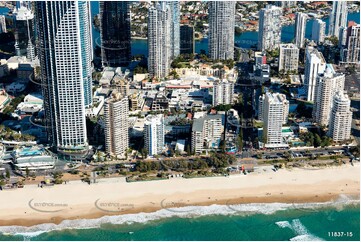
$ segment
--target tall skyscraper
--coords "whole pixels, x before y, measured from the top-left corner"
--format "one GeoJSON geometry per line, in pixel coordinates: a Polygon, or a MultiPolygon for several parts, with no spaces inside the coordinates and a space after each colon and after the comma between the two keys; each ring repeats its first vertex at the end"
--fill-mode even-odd
{"type": "Polygon", "coordinates": [[[346,47],[346,55],[345,62],[352,63],[359,63],[360,61],[360,24],[356,24],[355,22],[349,22],[348,29],[347,27],[346,47]]]}
{"type": "Polygon", "coordinates": [[[234,83],[230,81],[224,80],[214,83],[213,90],[213,106],[216,106],[221,104],[225,105],[229,104],[233,104],[233,103],[234,83]]]}
{"type": "Polygon", "coordinates": [[[258,50],[271,50],[278,47],[281,42],[281,23],[280,19],[282,14],[282,8],[277,7],[272,5],[267,5],[266,8],[261,9],[259,13],[259,21],[258,44],[258,50]]]}
{"type": "Polygon", "coordinates": [[[323,43],[325,38],[325,35],[326,23],[320,19],[317,19],[313,22],[312,27],[312,35],[311,39],[317,42],[318,43],[323,43]]]}
{"type": "Polygon", "coordinates": [[[287,116],[288,114],[289,103],[284,95],[276,93],[271,93],[267,92],[265,95],[263,110],[263,119],[264,123],[263,130],[264,143],[269,147],[276,147],[283,144],[282,135],[282,125],[284,121],[287,110],[287,116]]]}
{"type": "Polygon", "coordinates": [[[171,58],[171,12],[169,7],[166,2],[161,2],[159,3],[154,3],[154,5],[149,8],[148,13],[148,69],[150,77],[154,77],[160,79],[165,78],[169,73],[171,58]]]}
{"type": "Polygon", "coordinates": [[[31,7],[31,1],[18,1],[15,8],[13,12],[14,16],[14,23],[15,29],[14,27],[15,47],[16,55],[19,56],[26,55],[29,60],[34,60],[35,56],[35,50],[33,40],[34,42],[34,15],[33,11],[31,7]]]}
{"type": "Polygon", "coordinates": [[[104,107],[105,129],[104,127],[105,137],[105,144],[106,152],[114,156],[120,157],[124,157],[127,150],[129,146],[128,113],[129,108],[128,105],[128,97],[124,96],[119,93],[113,93],[112,96],[105,101],[104,107]]]}
{"type": "Polygon", "coordinates": [[[298,47],[294,44],[281,44],[280,46],[279,65],[279,71],[284,70],[285,72],[290,71],[298,71],[299,51],[298,47]]]}
{"type": "Polygon", "coordinates": [[[183,54],[193,54],[195,51],[194,32],[194,27],[189,25],[181,25],[180,28],[180,53],[183,54]]]}
{"type": "Polygon", "coordinates": [[[295,32],[295,43],[298,48],[303,48],[305,44],[305,34],[307,18],[307,14],[298,12],[299,13],[296,13],[295,32]]]}
{"type": "Polygon", "coordinates": [[[6,20],[5,15],[0,15],[0,33],[7,33],[6,22],[6,20]]]}
{"type": "Polygon", "coordinates": [[[153,156],[159,154],[163,151],[164,147],[164,119],[163,114],[160,114],[156,115],[148,115],[144,124],[144,132],[145,148],[147,149],[148,153],[149,156],[153,156]]]}
{"type": "Polygon", "coordinates": [[[338,37],[339,35],[339,28],[342,27],[346,27],[347,23],[347,1],[334,1],[333,4],[333,6],[330,18],[329,27],[329,33],[327,33],[331,36],[335,36],[338,37]]]}
{"type": "MultiPolygon", "coordinates": [[[[286,97],[286,95],[278,93],[274,93],[272,94],[271,94],[273,98],[277,98],[278,101],[283,103],[282,122],[282,124],[286,124],[288,122],[289,108],[289,102],[286,97]]],[[[258,118],[260,121],[264,121],[266,118],[267,120],[267,113],[265,113],[265,100],[268,94],[267,93],[262,95],[259,98],[258,114],[258,118]]]]}
{"type": "Polygon", "coordinates": [[[315,98],[315,92],[316,80],[318,75],[323,73],[326,68],[326,62],[321,52],[320,52],[312,46],[308,46],[306,49],[305,73],[304,78],[304,88],[307,100],[307,101],[312,102],[314,102],[315,98]]]}
{"type": "Polygon", "coordinates": [[[179,1],[171,1],[167,2],[167,4],[169,6],[170,12],[171,23],[170,30],[170,34],[171,42],[170,40],[171,48],[171,52],[170,57],[172,60],[177,57],[180,53],[180,8],[179,1]]]}
{"type": "Polygon", "coordinates": [[[101,48],[102,64],[105,68],[107,66],[111,67],[128,66],[131,60],[131,43],[130,20],[130,2],[122,1],[100,1],[100,16],[101,48]]]}
{"type": "Polygon", "coordinates": [[[60,152],[76,151],[88,149],[85,115],[85,92],[84,87],[85,83],[83,69],[85,57],[84,52],[92,50],[90,49],[83,49],[84,39],[90,39],[89,36],[82,36],[81,31],[84,35],[88,32],[81,22],[89,18],[89,2],[81,1],[45,1],[43,2],[34,2],[35,6],[36,25],[39,43],[37,47],[41,70],[41,80],[48,137],[50,144],[60,152]]]}
{"type": "Polygon", "coordinates": [[[350,139],[351,129],[352,117],[352,113],[350,109],[350,100],[347,95],[343,94],[343,91],[339,91],[334,95],[333,100],[333,105],[331,113],[331,118],[330,118],[328,135],[335,141],[338,142],[350,139]]]}
{"type": "Polygon", "coordinates": [[[333,104],[333,98],[337,91],[344,91],[345,76],[344,74],[336,73],[332,70],[331,71],[331,66],[327,65],[327,67],[324,74],[320,74],[317,78],[317,83],[315,89],[315,99],[313,109],[313,117],[314,121],[320,125],[329,125],[330,116],[333,104]]]}
{"type": "Polygon", "coordinates": [[[339,28],[338,43],[338,47],[340,48],[345,45],[346,45],[347,29],[346,27],[341,27],[339,28]]]}
{"type": "Polygon", "coordinates": [[[221,60],[232,59],[233,61],[234,55],[234,40],[235,18],[235,1],[208,1],[209,7],[208,11],[209,13],[209,44],[208,42],[209,50],[209,55],[211,59],[215,60],[217,59],[221,60]]]}
{"type": "Polygon", "coordinates": [[[86,108],[92,105],[92,67],[93,53],[91,25],[91,20],[90,3],[83,1],[78,1],[79,9],[79,29],[80,37],[82,65],[83,84],[84,88],[84,104],[86,108]]]}

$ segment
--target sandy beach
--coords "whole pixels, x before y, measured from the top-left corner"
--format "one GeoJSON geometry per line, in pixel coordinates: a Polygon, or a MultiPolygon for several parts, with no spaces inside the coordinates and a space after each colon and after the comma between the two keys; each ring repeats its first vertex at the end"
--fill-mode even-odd
{"type": "Polygon", "coordinates": [[[355,166],[347,165],[318,169],[294,169],[290,170],[282,169],[276,172],[260,170],[247,175],[235,175],[228,177],[196,178],[192,179],[174,178],[167,180],[144,182],[127,183],[124,178],[117,178],[99,179],[98,183],[89,185],[80,181],[72,181],[68,184],[45,188],[40,188],[36,185],[28,185],[21,189],[0,191],[0,226],[9,225],[18,225],[27,226],[44,223],[59,223],[66,219],[97,218],[107,215],[132,214],[142,212],[150,212],[162,209],[198,205],[222,204],[267,203],[279,202],[284,203],[324,202],[337,199],[342,194],[359,200],[360,188],[360,171],[359,162],[355,166]]]}

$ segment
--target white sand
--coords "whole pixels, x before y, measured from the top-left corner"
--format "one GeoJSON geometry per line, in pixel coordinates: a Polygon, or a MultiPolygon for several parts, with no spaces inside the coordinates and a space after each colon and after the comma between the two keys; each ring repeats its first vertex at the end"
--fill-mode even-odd
{"type": "Polygon", "coordinates": [[[89,218],[126,213],[157,210],[163,207],[177,207],[202,204],[215,204],[265,202],[286,202],[284,203],[315,201],[324,201],[335,199],[341,194],[359,196],[360,178],[360,168],[359,164],[352,166],[348,164],[338,167],[333,167],[315,170],[295,169],[291,171],[283,169],[276,172],[257,172],[246,175],[236,175],[228,177],[197,178],[191,179],[174,178],[169,180],[127,183],[124,178],[114,178],[102,179],[96,184],[89,185],[80,181],[73,181],[66,185],[58,185],[47,188],[39,188],[35,185],[29,185],[21,189],[0,191],[0,225],[29,225],[47,222],[53,222],[58,223],[64,219],[89,218]]]}

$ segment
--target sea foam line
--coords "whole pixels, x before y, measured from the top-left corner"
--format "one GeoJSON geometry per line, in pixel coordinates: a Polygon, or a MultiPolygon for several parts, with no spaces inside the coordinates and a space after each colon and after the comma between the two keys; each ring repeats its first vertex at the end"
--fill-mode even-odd
{"type": "MultiPolygon", "coordinates": [[[[104,224],[114,224],[118,225],[122,224],[143,223],[156,220],[173,217],[187,218],[211,215],[245,215],[258,213],[259,214],[272,214],[278,211],[282,211],[290,209],[315,210],[328,207],[335,208],[338,210],[342,210],[344,206],[359,204],[359,200],[354,200],[346,196],[341,196],[338,200],[330,202],[316,203],[258,203],[231,205],[190,206],[186,207],[174,208],[169,209],[165,208],[154,212],[148,213],[127,214],[121,215],[104,216],[100,218],[92,219],[87,219],[65,220],[58,224],[50,223],[41,224],[28,227],[24,226],[0,226],[0,233],[7,235],[21,235],[28,238],[31,237],[35,237],[43,233],[69,229],[85,229],[98,228],[104,224]]],[[[285,220],[275,223],[281,227],[295,227],[285,223],[285,220]]]]}

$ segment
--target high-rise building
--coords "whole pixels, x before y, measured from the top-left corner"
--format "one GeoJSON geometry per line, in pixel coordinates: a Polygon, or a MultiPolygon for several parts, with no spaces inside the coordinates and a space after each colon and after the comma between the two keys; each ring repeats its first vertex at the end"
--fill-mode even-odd
{"type": "Polygon", "coordinates": [[[279,7],[286,8],[288,8],[293,7],[297,5],[297,1],[275,1],[275,5],[279,7]]]}
{"type": "Polygon", "coordinates": [[[7,33],[6,22],[6,20],[5,15],[0,15],[0,34],[3,33],[7,33]]]}
{"type": "Polygon", "coordinates": [[[346,27],[347,22],[347,1],[334,1],[333,4],[333,6],[330,18],[329,27],[329,31],[328,35],[338,37],[339,35],[339,28],[342,27],[346,27]]]}
{"type": "Polygon", "coordinates": [[[285,72],[290,71],[298,71],[299,53],[299,48],[294,44],[281,44],[280,46],[279,65],[279,71],[284,70],[285,72]]]}
{"type": "Polygon", "coordinates": [[[340,48],[345,45],[346,45],[346,40],[347,28],[342,26],[342,27],[339,28],[338,43],[338,47],[340,48]]]}
{"type": "Polygon", "coordinates": [[[171,50],[170,57],[172,60],[176,58],[180,53],[180,6],[179,1],[168,1],[167,3],[168,7],[169,5],[171,22],[170,31],[170,37],[171,41],[170,42],[171,47],[170,45],[171,50]]]}
{"type": "Polygon", "coordinates": [[[90,107],[92,104],[92,99],[93,95],[92,90],[92,67],[93,53],[91,25],[91,20],[90,3],[83,1],[79,1],[79,27],[81,50],[82,65],[82,69],[84,92],[84,103],[85,107],[90,107]]]}
{"type": "Polygon", "coordinates": [[[124,96],[119,93],[113,93],[111,97],[106,100],[104,106],[104,121],[105,126],[104,130],[105,134],[105,144],[106,152],[111,155],[119,157],[124,157],[127,150],[129,146],[128,113],[129,108],[128,105],[128,97],[124,96]]]}
{"type": "Polygon", "coordinates": [[[263,114],[263,119],[264,123],[263,128],[263,136],[266,147],[276,147],[283,144],[282,135],[282,124],[284,123],[286,112],[288,113],[289,103],[284,95],[276,93],[271,93],[267,92],[264,99],[263,114]]]}
{"type": "Polygon", "coordinates": [[[318,43],[323,43],[325,38],[325,35],[326,23],[320,19],[315,19],[312,25],[312,35],[311,39],[317,42],[318,43]]]}
{"type": "MultiPolygon", "coordinates": [[[[279,99],[277,100],[283,103],[282,124],[286,124],[288,122],[289,108],[289,102],[286,97],[286,95],[277,93],[270,94],[273,96],[273,97],[279,99]]],[[[259,97],[258,114],[258,118],[260,121],[264,121],[267,117],[265,111],[265,101],[267,94],[268,93],[264,94],[259,97]]]]}
{"type": "Polygon", "coordinates": [[[165,137],[164,128],[164,120],[163,114],[159,114],[157,115],[148,115],[144,124],[144,132],[145,148],[147,149],[148,153],[149,156],[153,156],[156,155],[161,154],[164,148],[164,135],[165,137]]]}
{"type": "Polygon", "coordinates": [[[345,62],[352,63],[359,63],[360,61],[360,25],[350,21],[347,29],[346,46],[346,56],[344,59],[345,62]]]}
{"type": "Polygon", "coordinates": [[[331,118],[330,118],[328,135],[335,141],[338,142],[350,139],[351,129],[352,117],[352,113],[350,109],[350,100],[347,95],[340,91],[334,95],[333,100],[333,105],[331,113],[331,118]]]}
{"type": "Polygon", "coordinates": [[[84,52],[92,50],[90,49],[83,49],[83,43],[84,39],[90,39],[90,36],[82,36],[81,31],[87,32],[82,26],[81,21],[90,17],[80,15],[89,13],[89,2],[81,1],[46,1],[41,2],[34,2],[35,8],[36,24],[39,43],[37,44],[41,70],[41,81],[48,137],[50,144],[60,152],[73,154],[74,151],[87,150],[88,146],[85,117],[84,74],[83,70],[84,52]]]}
{"type": "Polygon", "coordinates": [[[149,74],[151,78],[156,78],[161,79],[166,77],[169,73],[171,58],[171,12],[166,2],[161,2],[159,3],[154,3],[154,5],[149,8],[148,13],[148,68],[149,74]]]}
{"type": "Polygon", "coordinates": [[[305,73],[304,78],[304,88],[307,100],[307,101],[312,102],[314,102],[315,94],[316,79],[318,75],[323,73],[326,68],[326,62],[321,52],[320,52],[315,48],[309,45],[306,49],[305,73]]]}
{"type": "Polygon", "coordinates": [[[15,8],[13,12],[14,18],[14,23],[15,51],[17,56],[26,55],[29,60],[34,60],[35,56],[34,37],[34,15],[33,10],[31,6],[31,1],[18,1],[15,8]]]}
{"type": "Polygon", "coordinates": [[[215,81],[213,88],[213,106],[216,106],[221,104],[225,105],[229,104],[233,104],[233,103],[234,83],[230,81],[224,80],[216,82],[215,81]]]}
{"type": "Polygon", "coordinates": [[[272,5],[267,5],[266,8],[261,9],[259,13],[259,21],[258,44],[258,50],[271,50],[278,47],[281,42],[281,21],[280,21],[282,14],[282,8],[277,7],[272,5]]]}
{"type": "Polygon", "coordinates": [[[128,66],[131,60],[131,51],[130,8],[130,2],[124,1],[100,1],[100,22],[101,44],[101,49],[102,63],[103,67],[111,67],[128,66]]]}
{"type": "Polygon", "coordinates": [[[219,149],[221,140],[222,140],[222,136],[224,131],[225,119],[225,115],[221,114],[211,115],[203,114],[201,117],[195,118],[192,127],[192,137],[191,146],[193,151],[198,154],[208,150],[215,150],[219,149]]]}
{"type": "Polygon", "coordinates": [[[345,75],[340,73],[336,73],[332,70],[330,65],[327,65],[326,71],[322,74],[318,75],[315,90],[315,99],[313,109],[313,117],[314,121],[320,125],[329,125],[330,116],[333,104],[333,98],[337,91],[344,91],[345,75]]]}
{"type": "Polygon", "coordinates": [[[259,96],[258,105],[258,120],[263,121],[263,117],[264,111],[263,113],[264,104],[265,96],[264,94],[259,96]]]}
{"type": "Polygon", "coordinates": [[[235,19],[235,3],[237,2],[231,1],[208,1],[209,7],[208,11],[209,13],[209,41],[208,45],[209,53],[210,58],[214,60],[218,59],[219,60],[234,59],[234,41],[235,19]]]}
{"type": "Polygon", "coordinates": [[[183,54],[193,54],[195,51],[194,32],[194,27],[190,25],[181,25],[180,28],[180,53],[183,54]]]}
{"type": "Polygon", "coordinates": [[[307,18],[307,14],[298,12],[299,13],[296,13],[295,32],[295,43],[298,48],[304,48],[305,42],[305,34],[307,18]]]}

